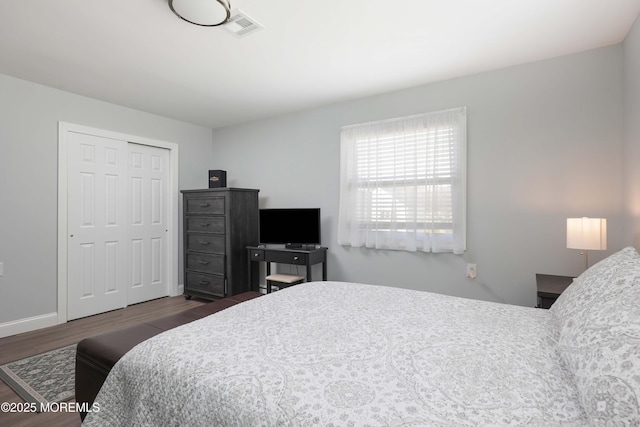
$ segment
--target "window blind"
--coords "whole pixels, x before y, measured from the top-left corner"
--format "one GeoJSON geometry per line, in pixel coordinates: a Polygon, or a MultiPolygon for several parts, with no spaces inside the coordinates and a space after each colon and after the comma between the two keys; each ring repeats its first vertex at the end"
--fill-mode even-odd
{"type": "Polygon", "coordinates": [[[465,248],[464,223],[466,164],[466,108],[458,109],[344,127],[341,131],[341,185],[338,242],[344,245],[392,249],[463,253],[465,248]]]}

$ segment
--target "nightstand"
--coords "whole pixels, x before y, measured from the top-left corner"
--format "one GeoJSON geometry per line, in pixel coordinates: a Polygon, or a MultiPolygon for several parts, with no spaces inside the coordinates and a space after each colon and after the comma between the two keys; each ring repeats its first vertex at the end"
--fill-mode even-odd
{"type": "Polygon", "coordinates": [[[547,309],[551,307],[551,306],[565,289],[573,282],[574,277],[570,276],[564,276],[541,274],[536,274],[537,292],[537,307],[547,309]]]}

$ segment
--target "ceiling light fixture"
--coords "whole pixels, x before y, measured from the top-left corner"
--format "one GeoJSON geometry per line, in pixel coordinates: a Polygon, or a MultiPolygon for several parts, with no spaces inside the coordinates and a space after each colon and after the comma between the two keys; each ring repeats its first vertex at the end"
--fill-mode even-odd
{"type": "Polygon", "coordinates": [[[231,15],[230,4],[228,0],[168,0],[170,9],[180,18],[192,24],[203,26],[218,26],[224,24],[229,20],[231,15]]]}

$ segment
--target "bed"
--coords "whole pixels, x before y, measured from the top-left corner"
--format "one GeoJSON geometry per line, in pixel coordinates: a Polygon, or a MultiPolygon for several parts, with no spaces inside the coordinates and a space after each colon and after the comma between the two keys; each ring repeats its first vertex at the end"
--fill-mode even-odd
{"type": "Polygon", "coordinates": [[[100,410],[88,413],[84,426],[126,425],[243,426],[432,426],[531,425],[535,426],[640,425],[640,257],[634,248],[626,248],[593,266],[574,281],[549,310],[493,303],[383,286],[337,282],[309,282],[239,304],[212,315],[157,335],[137,345],[116,363],[95,400],[100,410]]]}

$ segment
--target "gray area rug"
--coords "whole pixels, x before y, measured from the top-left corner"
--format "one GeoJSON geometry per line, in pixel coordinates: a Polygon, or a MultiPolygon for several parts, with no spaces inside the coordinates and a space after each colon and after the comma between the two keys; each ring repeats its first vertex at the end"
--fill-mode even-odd
{"type": "Polygon", "coordinates": [[[34,403],[60,402],[72,399],[74,395],[75,383],[75,356],[76,344],[68,346],[25,358],[0,366],[0,378],[27,402],[34,403]]]}

